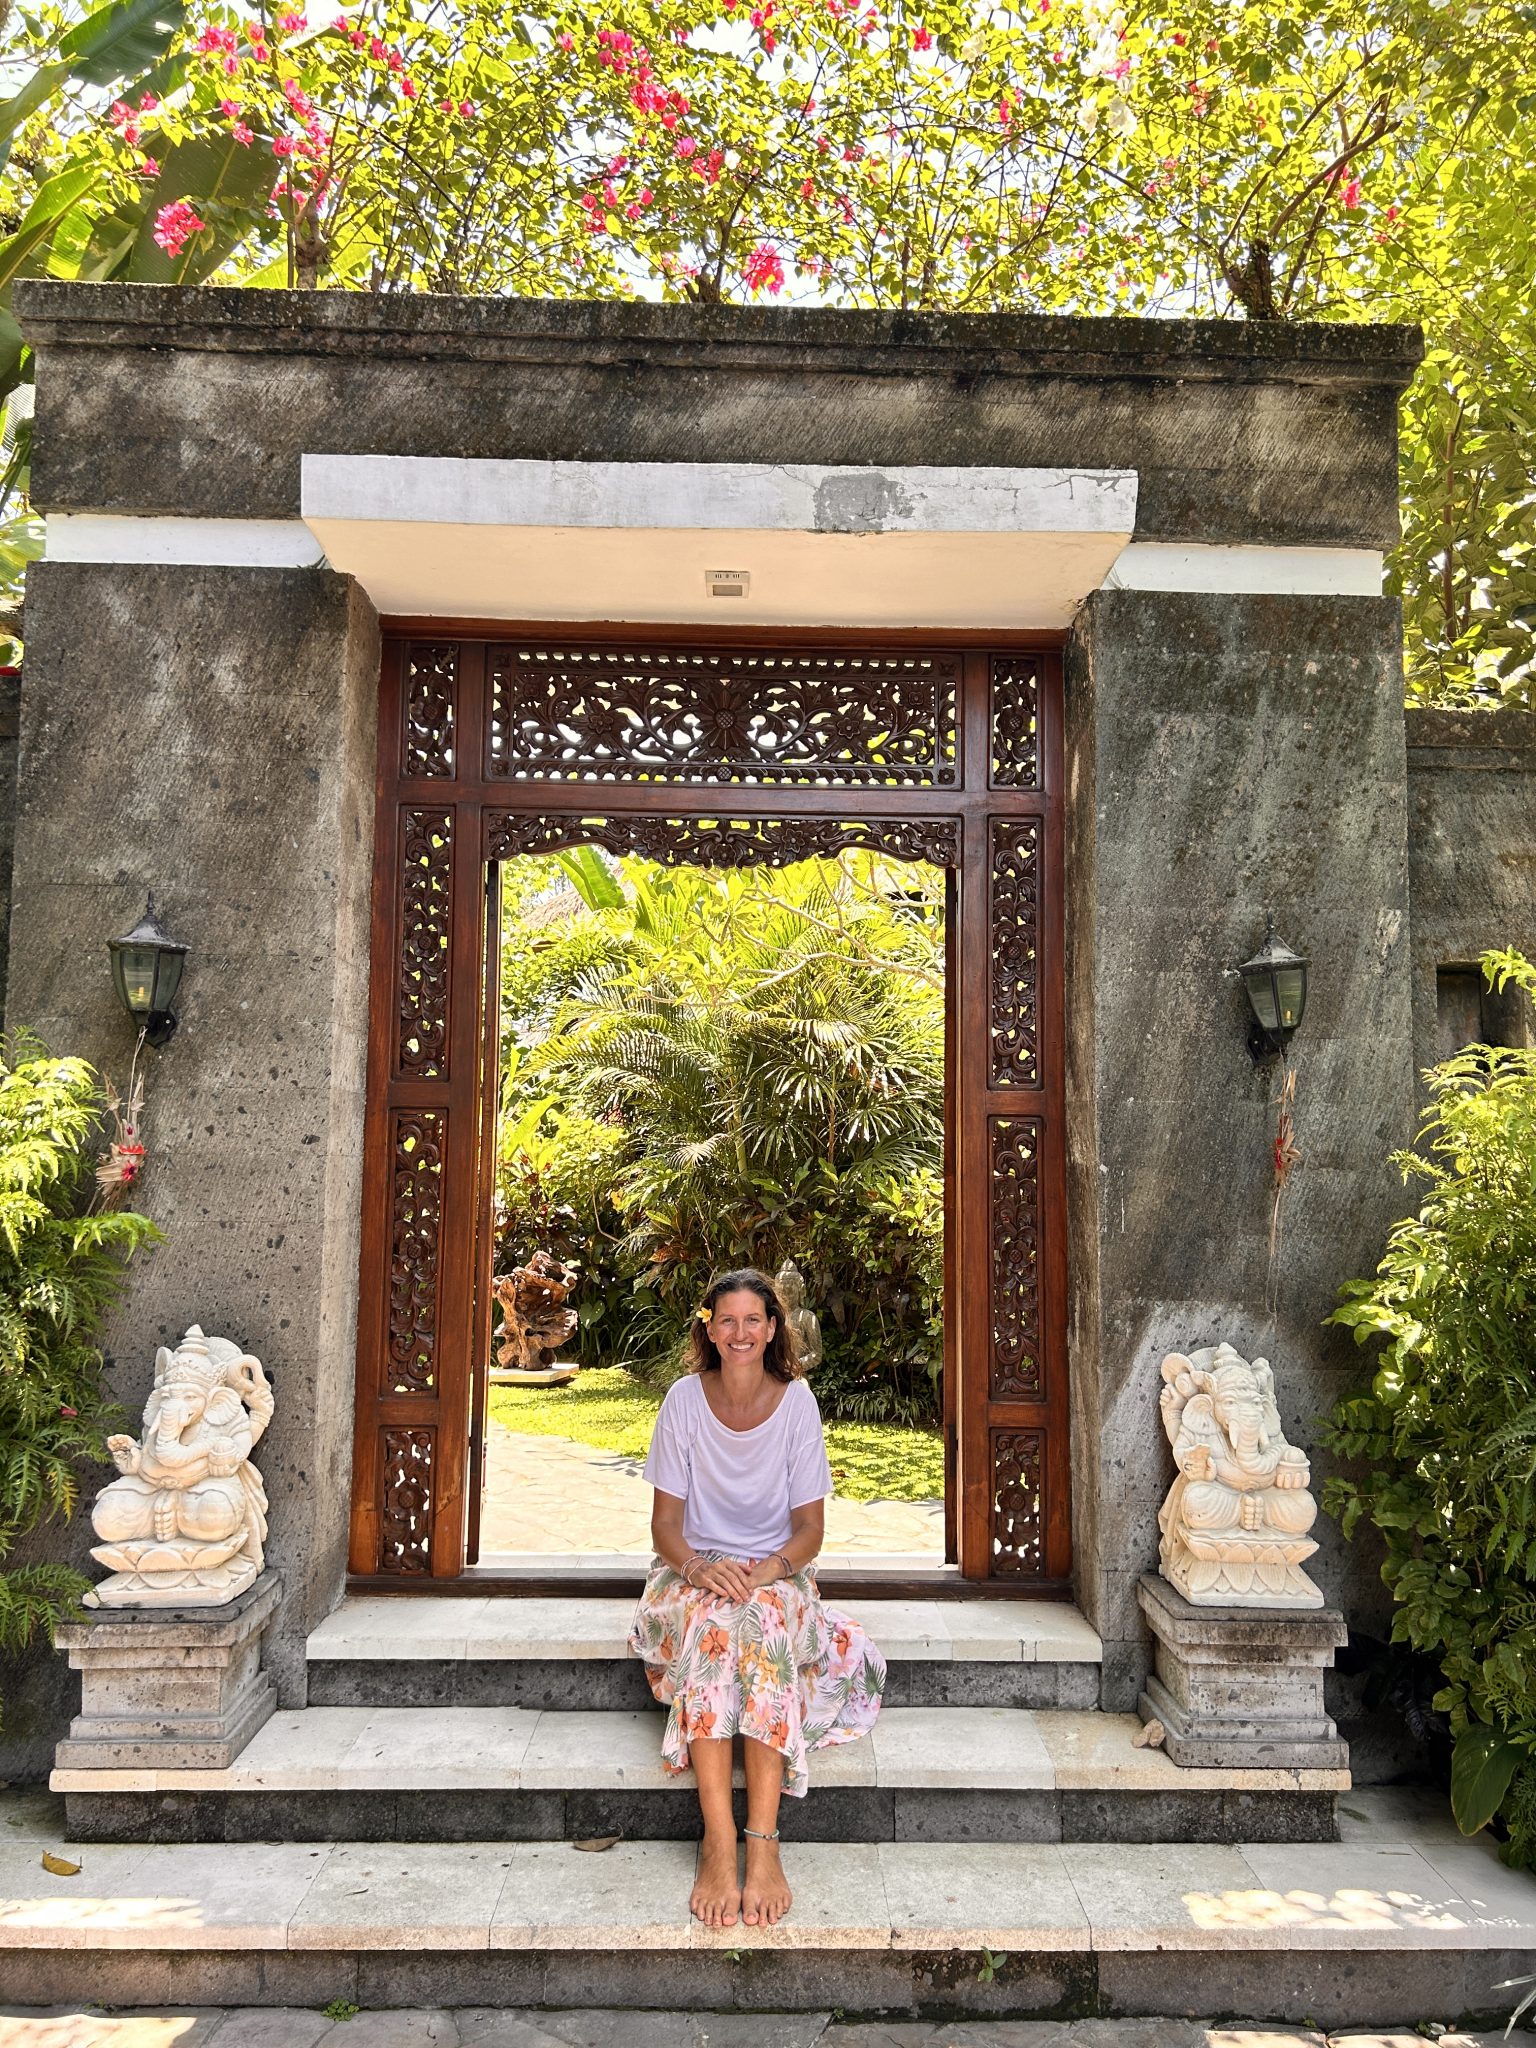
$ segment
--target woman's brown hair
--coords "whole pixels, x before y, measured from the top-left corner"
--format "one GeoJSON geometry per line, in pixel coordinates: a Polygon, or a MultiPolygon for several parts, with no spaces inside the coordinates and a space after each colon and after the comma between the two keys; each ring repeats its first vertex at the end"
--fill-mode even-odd
{"type": "Polygon", "coordinates": [[[786,1384],[801,1376],[802,1371],[795,1339],[774,1285],[762,1272],[752,1268],[729,1271],[713,1281],[691,1326],[684,1359],[688,1370],[697,1373],[720,1368],[719,1354],[708,1330],[717,1302],[726,1294],[745,1290],[756,1295],[776,1326],[762,1358],[765,1372],[786,1384]]]}

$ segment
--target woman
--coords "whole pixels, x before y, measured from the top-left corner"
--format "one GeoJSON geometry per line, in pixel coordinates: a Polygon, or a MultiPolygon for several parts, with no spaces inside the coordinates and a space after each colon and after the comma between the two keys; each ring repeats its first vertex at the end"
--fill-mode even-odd
{"type": "Polygon", "coordinates": [[[652,1691],[669,1710],[662,1755],[669,1770],[694,1768],[705,1835],[690,1910],[709,1926],[773,1925],[788,1911],[792,1899],[778,1852],[779,1795],[804,1796],[809,1750],[865,1736],[875,1723],[885,1682],[885,1662],[853,1621],[821,1606],[812,1566],[824,1536],[824,1501],[832,1486],[817,1403],[799,1372],[790,1331],[772,1283],[756,1270],[730,1271],[711,1286],[691,1331],[687,1373],[669,1390],[658,1416],[644,1475],[655,1488],[651,1533],[656,1554],[631,1631],[630,1648],[645,1660],[652,1691]],[[737,1883],[737,1831],[732,1808],[732,1736],[743,1737],[747,1806],[745,1883],[737,1883]]]}

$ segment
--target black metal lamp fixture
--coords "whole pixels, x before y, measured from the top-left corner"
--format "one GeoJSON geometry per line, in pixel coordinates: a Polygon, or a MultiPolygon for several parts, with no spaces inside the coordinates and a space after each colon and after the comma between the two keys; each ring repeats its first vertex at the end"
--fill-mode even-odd
{"type": "Polygon", "coordinates": [[[120,999],[130,1016],[139,1024],[149,1045],[165,1046],[178,1024],[172,1006],[182,975],[188,946],[172,938],[157,921],[151,892],[143,917],[130,932],[108,941],[114,981],[120,999]]]}
{"type": "Polygon", "coordinates": [[[1267,914],[1265,943],[1257,954],[1229,973],[1242,979],[1252,1012],[1247,1046],[1256,1065],[1283,1053],[1303,1017],[1306,1003],[1308,961],[1277,938],[1272,914],[1267,914]]]}

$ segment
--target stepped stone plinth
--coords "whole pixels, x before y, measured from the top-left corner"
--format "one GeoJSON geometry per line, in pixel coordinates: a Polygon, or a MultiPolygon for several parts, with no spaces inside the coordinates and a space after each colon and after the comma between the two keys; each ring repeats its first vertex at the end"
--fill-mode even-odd
{"type": "Polygon", "coordinates": [[[1194,1606],[1158,1574],[1145,1574],[1140,1581],[1137,1598],[1154,1636],[1156,1668],[1138,1704],[1144,1722],[1161,1721],[1166,1753],[1175,1764],[1210,1769],[1347,1769],[1349,1749],[1324,1709],[1324,1674],[1348,1636],[1344,1618],[1338,1610],[1194,1606]]]}
{"type": "Polygon", "coordinates": [[[261,1668],[263,1638],[280,1601],[280,1574],[269,1569],[241,1594],[221,1607],[104,1609],[88,1622],[60,1626],[55,1639],[82,1677],[82,1709],[55,1753],[59,1770],[227,1770],[275,1710],[274,1680],[261,1668]]]}

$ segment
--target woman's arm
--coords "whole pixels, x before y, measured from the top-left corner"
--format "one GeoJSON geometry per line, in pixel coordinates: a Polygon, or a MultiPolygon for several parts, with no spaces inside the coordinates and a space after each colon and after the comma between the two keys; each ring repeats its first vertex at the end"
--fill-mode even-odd
{"type": "Polygon", "coordinates": [[[735,1560],[722,1559],[685,1569],[695,1554],[682,1535],[686,1500],[653,1487],[652,1540],[656,1554],[695,1586],[738,1600],[747,1598],[753,1584],[766,1582],[750,1580],[745,1565],[735,1560]]]}
{"type": "Polygon", "coordinates": [[[750,1587],[762,1587],[784,1577],[796,1575],[819,1554],[824,1541],[825,1501],[819,1498],[790,1510],[791,1535],[783,1549],[760,1561],[750,1575],[748,1582],[750,1587]],[[787,1575],[784,1569],[786,1561],[791,1569],[787,1575]]]}

